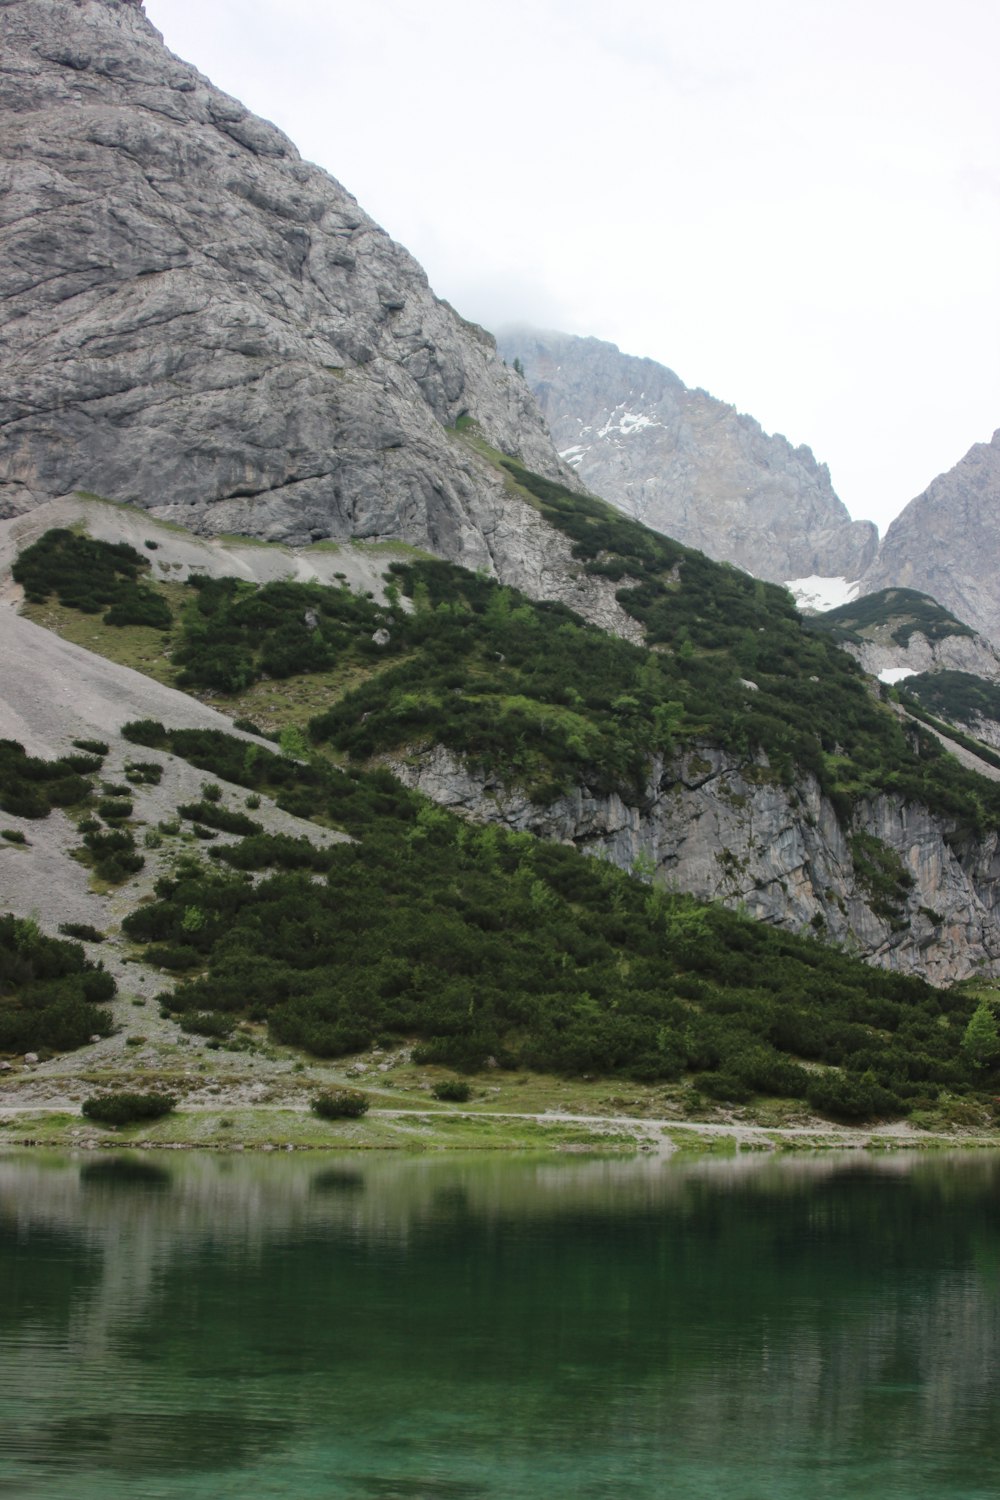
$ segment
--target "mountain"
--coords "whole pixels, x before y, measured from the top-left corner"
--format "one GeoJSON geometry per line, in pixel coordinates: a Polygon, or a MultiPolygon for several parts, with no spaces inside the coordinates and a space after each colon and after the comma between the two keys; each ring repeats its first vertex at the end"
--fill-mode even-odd
{"type": "MultiPolygon", "coordinates": [[[[168,54],[138,7],[120,0],[10,0],[0,7],[5,122],[3,369],[0,697],[8,715],[0,750],[4,867],[64,860],[64,879],[9,880],[11,973],[46,959],[26,894],[73,892],[73,910],[163,991],[164,1046],[180,1032],[254,1046],[254,1026],[319,1056],[340,1057],[385,1036],[440,1064],[621,1071],[674,1084],[696,1076],[713,1099],[769,1092],[864,1116],[978,1077],[961,1041],[975,1004],[967,990],[940,997],[925,984],[1000,973],[1000,790],[983,755],[960,764],[912,707],[871,681],[832,638],[799,617],[785,589],[710,559],[589,494],[552,448],[528,387],[486,336],[433,297],[419,268],[323,173],[302,163],[286,140],[168,54]],[[223,711],[240,733],[194,724],[134,681],[134,670],[223,711]],[[70,641],[71,653],[39,644],[42,627],[70,641]]],[[[31,1008],[2,996],[0,1021],[22,1036],[31,1008]]]]}
{"type": "Polygon", "coordinates": [[[863,577],[864,593],[887,587],[907,587],[928,593],[986,637],[1000,642],[1000,577],[996,566],[1000,551],[1000,429],[988,443],[977,443],[950,471],[937,477],[922,494],[910,502],[887,530],[876,558],[863,577]]]}
{"type": "Polygon", "coordinates": [[[689,390],[672,370],[650,360],[623,355],[615,345],[594,339],[516,327],[501,332],[498,348],[511,365],[517,359],[546,419],[558,450],[590,489],[652,527],[774,583],[818,577],[857,580],[874,558],[878,534],[871,522],[853,522],[833,490],[827,466],[818,464],[808,447],[793,448],[784,437],[766,435],[757,422],[702,390],[689,390]]]}
{"type": "Polygon", "coordinates": [[[992,644],[941,606],[935,599],[911,589],[894,587],[867,594],[815,617],[815,628],[827,631],[859,660],[867,673],[895,683],[915,674],[960,673],[980,679],[985,683],[1000,683],[1000,654],[992,644]]]}
{"type": "MultiPolygon", "coordinates": [[[[491,445],[572,486],[575,480],[556,457],[529,393],[498,356],[493,338],[434,296],[421,269],[327,173],[302,161],[290,140],[171,54],[134,0],[7,0],[0,8],[0,164],[5,192],[0,217],[0,516],[79,490],[137,505],[199,531],[242,533],[301,544],[345,536],[401,539],[540,593],[569,559],[569,548],[554,556],[532,513],[470,447],[455,443],[454,426],[473,420],[491,445]]],[[[588,585],[574,603],[586,610],[608,590],[588,585]]]]}

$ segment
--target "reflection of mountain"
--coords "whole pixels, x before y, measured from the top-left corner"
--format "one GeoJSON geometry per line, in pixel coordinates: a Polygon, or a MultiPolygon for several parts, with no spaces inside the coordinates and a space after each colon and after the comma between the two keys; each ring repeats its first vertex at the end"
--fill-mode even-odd
{"type": "Polygon", "coordinates": [[[603,1495],[617,1465],[623,1488],[648,1495],[664,1462],[723,1477],[725,1463],[764,1477],[821,1462],[871,1465],[868,1493],[887,1493],[878,1465],[887,1461],[915,1474],[930,1460],[943,1475],[961,1450],[971,1473],[985,1472],[1000,1396],[997,1278],[998,1162],[821,1158],[815,1162],[658,1163],[358,1162],[192,1160],[170,1165],[170,1183],[8,1163],[1,1167],[0,1276],[13,1291],[0,1314],[7,1333],[0,1354],[0,1459],[25,1459],[29,1444],[78,1469],[97,1464],[134,1483],[148,1440],[150,1469],[253,1467],[259,1493],[279,1456],[292,1493],[314,1493],[304,1482],[321,1461],[392,1494],[402,1478],[438,1473],[484,1494],[540,1494],[520,1487],[529,1464],[603,1495]],[[62,1264],[66,1294],[42,1302],[36,1294],[62,1264]],[[196,1412],[188,1443],[180,1417],[196,1412]]]}

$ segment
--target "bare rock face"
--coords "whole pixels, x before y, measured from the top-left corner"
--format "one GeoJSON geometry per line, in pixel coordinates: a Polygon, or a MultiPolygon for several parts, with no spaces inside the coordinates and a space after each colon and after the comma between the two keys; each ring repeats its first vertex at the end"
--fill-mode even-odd
{"type": "Polygon", "coordinates": [[[916,588],[928,593],[985,636],[1000,643],[1000,467],[1000,429],[988,443],[976,444],[953,469],[935,479],[923,494],[911,501],[888,529],[875,561],[863,578],[864,593],[892,585],[916,588]]]}
{"type": "Polygon", "coordinates": [[[892,639],[891,627],[882,627],[872,631],[861,646],[844,643],[844,649],[856,657],[865,671],[876,677],[889,670],[900,669],[915,673],[962,672],[995,683],[1000,682],[1000,652],[982,635],[950,635],[931,641],[923,633],[915,632],[903,646],[892,639]]]}
{"type": "Polygon", "coordinates": [[[595,339],[513,328],[501,334],[498,346],[510,364],[517,359],[548,423],[558,450],[589,488],[643,522],[719,560],[731,562],[759,577],[777,582],[817,575],[857,580],[876,554],[877,530],[871,522],[853,522],[833,490],[827,466],[818,464],[807,447],[792,448],[784,437],[767,435],[755,421],[700,390],[689,390],[672,371],[650,360],[623,355],[615,346],[595,339]]]}
{"type": "Polygon", "coordinates": [[[759,764],[740,763],[712,746],[703,746],[667,764],[655,763],[641,807],[579,786],[549,806],[541,808],[516,791],[473,775],[452,753],[440,747],[389,764],[398,778],[465,816],[571,844],[629,870],[641,860],[666,886],[744,910],[751,916],[795,932],[814,932],[885,968],[920,975],[939,985],[975,974],[1000,975],[1000,837],[995,833],[955,850],[943,837],[942,826],[924,808],[885,796],[860,807],[851,832],[845,831],[812,777],[790,790],[761,775],[759,764]],[[865,860],[873,851],[902,876],[895,901],[880,898],[865,881],[865,860]]]}
{"type": "Polygon", "coordinates": [[[555,455],[528,389],[504,367],[491,337],[432,295],[423,271],[328,174],[302,161],[288,139],[168,52],[136,0],[0,0],[0,517],[79,489],[134,503],[202,532],[238,531],[299,544],[327,536],[396,537],[503,577],[506,559],[494,538],[516,530],[512,512],[525,510],[447,428],[469,413],[491,444],[540,472],[576,483],[555,455]]]}

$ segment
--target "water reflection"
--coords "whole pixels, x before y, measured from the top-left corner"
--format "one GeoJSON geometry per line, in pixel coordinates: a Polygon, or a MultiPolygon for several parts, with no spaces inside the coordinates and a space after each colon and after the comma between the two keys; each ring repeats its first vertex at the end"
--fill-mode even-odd
{"type": "Polygon", "coordinates": [[[434,1495],[549,1496],[567,1487],[583,1496],[848,1495],[973,1497],[990,1494],[1000,1449],[1000,1160],[991,1154],[875,1157],[849,1156],[622,1162],[501,1158],[173,1158],[167,1167],[136,1154],[84,1160],[0,1158],[0,1482],[20,1476],[26,1496],[80,1495],[191,1496],[245,1493],[309,1496],[434,1495]]]}

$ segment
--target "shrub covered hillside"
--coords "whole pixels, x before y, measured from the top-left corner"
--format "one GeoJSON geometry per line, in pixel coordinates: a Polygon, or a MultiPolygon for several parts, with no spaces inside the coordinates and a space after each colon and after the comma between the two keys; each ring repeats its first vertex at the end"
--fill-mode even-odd
{"type": "MultiPolygon", "coordinates": [[[[981,833],[1000,822],[1000,790],[955,762],[933,736],[902,722],[874,697],[857,665],[825,635],[804,627],[787,592],[705,558],[592,501],[507,463],[519,485],[554,523],[571,534],[581,568],[619,580],[618,600],[645,625],[649,647],[635,646],[599,631],[559,604],[532,602],[519,593],[449,564],[429,560],[393,565],[388,608],[343,589],[285,582],[259,586],[233,579],[190,579],[189,602],[171,622],[170,641],[178,686],[230,695],[238,712],[241,693],[253,683],[308,673],[327,686],[332,706],[312,719],[311,737],[362,764],[375,753],[440,742],[504,782],[521,784],[541,803],[576,782],[641,802],[653,754],[707,741],[760,764],[758,774],[790,784],[803,772],[813,773],[846,824],[859,797],[886,791],[923,804],[942,817],[952,838],[981,833]]],[[[55,554],[85,574],[103,545],[61,532],[55,554]]],[[[24,574],[41,591],[44,573],[31,548],[21,556],[24,574]]],[[[44,537],[42,563],[53,554],[44,537]]]]}
{"type": "Polygon", "coordinates": [[[834,638],[857,643],[876,630],[888,629],[895,644],[906,647],[914,634],[922,634],[928,641],[939,641],[951,636],[973,636],[974,632],[931,597],[914,590],[905,588],[891,588],[878,591],[810,618],[809,627],[831,634],[834,638]]]}
{"type": "Polygon", "coordinates": [[[385,772],[338,771],[322,761],[305,765],[214,731],[173,731],[148,720],[125,729],[136,742],[182,755],[198,768],[277,799],[288,811],[351,831],[358,841],[321,850],[305,841],[257,833],[227,847],[213,846],[207,865],[190,858],[159,883],[156,902],[139,907],[123,925],[149,958],[183,977],[161,1000],[187,1029],[223,1038],[239,1016],[266,1020],[275,1038],[327,1057],[361,1050],[378,1037],[418,1039],[421,1058],[476,1070],[491,1058],[502,1067],[616,1074],[651,1080],[689,1080],[702,1095],[735,1102],[766,1094],[800,1100],[823,1112],[849,1118],[904,1112],[930,1103],[943,1091],[975,1093],[992,1086],[993,1075],[964,1042],[976,1002],[957,992],[942,994],[918,979],[877,971],[837,951],[660,890],[576,850],[489,828],[472,828],[404,788],[385,772]]]}

